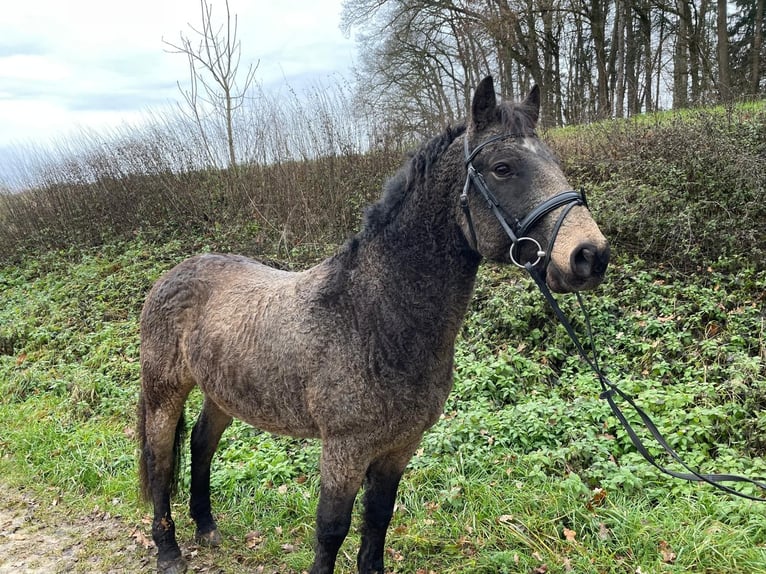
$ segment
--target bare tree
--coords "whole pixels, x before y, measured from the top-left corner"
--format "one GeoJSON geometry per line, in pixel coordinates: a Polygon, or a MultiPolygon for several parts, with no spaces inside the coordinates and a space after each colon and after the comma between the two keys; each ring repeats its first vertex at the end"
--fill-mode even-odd
{"type": "Polygon", "coordinates": [[[673,108],[708,103],[738,91],[756,94],[764,81],[763,13],[765,0],[625,0],[610,2],[603,0],[343,0],[345,30],[362,28],[364,41],[360,45],[363,79],[357,84],[368,93],[375,92],[379,109],[386,117],[407,117],[400,125],[410,133],[452,120],[482,74],[494,73],[500,93],[514,98],[524,94],[532,80],[540,85],[545,125],[590,121],[615,115],[621,117],[656,110],[672,95],[673,108]]]}
{"type": "Polygon", "coordinates": [[[225,0],[226,17],[224,23],[217,27],[213,24],[212,5],[206,0],[200,0],[201,26],[188,25],[193,34],[191,38],[181,32],[179,44],[162,40],[169,48],[168,52],[186,55],[189,63],[190,87],[185,90],[179,81],[178,85],[188,108],[186,112],[197,125],[210,162],[217,164],[204,119],[206,113],[205,104],[209,106],[213,113],[219,115],[224,121],[229,166],[234,168],[237,159],[234,138],[233,117],[236,110],[241,107],[248,89],[253,83],[258,64],[250,64],[240,86],[239,81],[241,44],[237,36],[238,32],[237,16],[230,13],[228,0],[225,0]]]}
{"type": "Polygon", "coordinates": [[[728,35],[727,24],[727,0],[717,0],[717,31],[718,53],[718,89],[721,100],[725,102],[730,100],[732,96],[731,90],[728,35]]]}
{"type": "Polygon", "coordinates": [[[760,80],[763,69],[761,63],[761,56],[763,40],[764,16],[766,8],[766,0],[757,0],[756,5],[754,23],[754,30],[751,55],[751,79],[750,92],[754,95],[758,94],[760,86],[760,80]]]}

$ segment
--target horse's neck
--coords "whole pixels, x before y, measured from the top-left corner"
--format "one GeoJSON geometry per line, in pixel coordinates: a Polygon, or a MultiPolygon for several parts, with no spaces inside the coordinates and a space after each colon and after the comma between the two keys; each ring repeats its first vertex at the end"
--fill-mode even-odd
{"type": "Polygon", "coordinates": [[[393,322],[401,321],[426,330],[448,328],[456,332],[465,314],[478,268],[479,256],[467,249],[455,217],[456,210],[446,197],[414,197],[385,230],[360,245],[358,256],[361,292],[357,295],[371,299],[369,305],[384,304],[391,312],[388,319],[393,322]]]}

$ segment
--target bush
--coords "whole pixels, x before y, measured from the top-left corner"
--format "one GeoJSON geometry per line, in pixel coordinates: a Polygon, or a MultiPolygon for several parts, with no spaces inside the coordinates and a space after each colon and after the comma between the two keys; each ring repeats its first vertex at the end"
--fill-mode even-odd
{"type": "Polygon", "coordinates": [[[666,263],[683,271],[703,268],[722,258],[745,257],[762,269],[766,266],[766,163],[766,104],[731,110],[717,109],[678,112],[623,121],[607,122],[551,133],[552,143],[565,160],[570,179],[587,186],[593,197],[592,203],[602,229],[617,249],[655,263],[666,263]]]}
{"type": "MultiPolygon", "coordinates": [[[[398,150],[373,148],[360,142],[360,133],[348,127],[353,123],[353,104],[341,98],[337,101],[314,100],[313,106],[282,108],[266,102],[241,130],[250,147],[243,163],[234,169],[205,166],[205,155],[196,142],[195,129],[178,118],[161,118],[148,127],[119,134],[112,140],[91,135],[53,154],[30,151],[18,159],[17,171],[27,174],[27,192],[0,195],[0,261],[16,259],[21,252],[53,249],[76,245],[96,245],[139,232],[163,237],[196,235],[210,238],[208,247],[254,254],[275,253],[285,260],[296,252],[323,251],[322,245],[339,243],[360,224],[362,206],[376,198],[386,177],[404,160],[398,150]]],[[[596,218],[617,251],[684,270],[697,270],[726,257],[738,266],[737,257],[746,257],[762,270],[766,261],[766,104],[747,108],[685,111],[555,130],[547,136],[562,158],[572,183],[587,186],[596,218]]]]}
{"type": "Polygon", "coordinates": [[[24,252],[36,253],[74,246],[95,246],[117,239],[127,239],[138,233],[166,239],[170,237],[209,236],[212,248],[231,248],[253,254],[276,252],[285,259],[293,250],[342,241],[360,223],[362,207],[378,196],[384,179],[403,161],[400,150],[368,146],[370,128],[355,113],[354,104],[340,86],[307,94],[305,98],[279,99],[260,93],[235,127],[241,160],[234,168],[221,167],[199,136],[198,128],[181,115],[151,116],[144,126],[126,127],[103,135],[86,131],[49,149],[17,148],[4,172],[16,172],[15,187],[24,191],[11,194],[0,180],[0,261],[16,260],[24,252]]]}

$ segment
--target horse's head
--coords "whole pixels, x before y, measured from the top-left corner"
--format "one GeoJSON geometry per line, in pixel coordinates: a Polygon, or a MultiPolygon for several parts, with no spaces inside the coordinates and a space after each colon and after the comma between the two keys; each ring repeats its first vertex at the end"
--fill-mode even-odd
{"type": "Polygon", "coordinates": [[[464,193],[461,198],[463,231],[469,243],[483,256],[492,260],[542,266],[549,287],[555,292],[568,292],[595,288],[603,279],[609,259],[609,245],[591,216],[583,195],[571,189],[553,153],[537,136],[534,130],[539,116],[539,92],[536,86],[523,102],[515,105],[496,101],[492,77],[487,77],[480,83],[474,96],[464,144],[466,165],[468,172],[464,193]]]}

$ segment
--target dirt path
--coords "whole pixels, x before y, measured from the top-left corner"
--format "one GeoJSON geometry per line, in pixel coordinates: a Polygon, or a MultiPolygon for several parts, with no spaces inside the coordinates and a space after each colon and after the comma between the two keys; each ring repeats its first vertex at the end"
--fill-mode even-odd
{"type": "Polygon", "coordinates": [[[47,574],[70,572],[83,572],[108,574],[150,572],[154,566],[153,548],[150,540],[146,539],[141,528],[132,527],[118,518],[96,509],[86,516],[74,516],[58,504],[52,503],[43,505],[27,493],[0,484],[0,574],[36,573],[47,574]]]}

